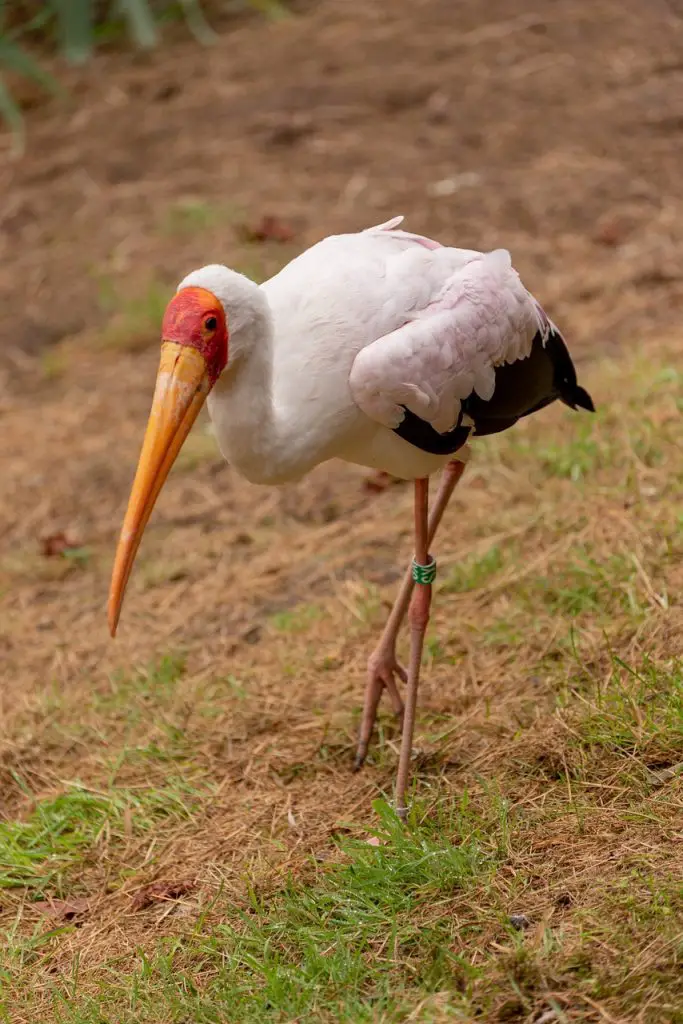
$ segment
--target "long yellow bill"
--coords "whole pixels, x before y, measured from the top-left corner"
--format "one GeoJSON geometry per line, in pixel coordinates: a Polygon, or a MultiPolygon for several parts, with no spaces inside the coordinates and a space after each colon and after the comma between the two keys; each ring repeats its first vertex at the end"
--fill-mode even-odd
{"type": "Polygon", "coordinates": [[[205,359],[197,349],[165,340],[161,347],[161,357],[152,406],[127,510],[122,528],[114,562],[108,606],[108,622],[111,635],[115,637],[125,590],[143,533],[161,489],[180,450],[206,399],[210,386],[205,359]]]}

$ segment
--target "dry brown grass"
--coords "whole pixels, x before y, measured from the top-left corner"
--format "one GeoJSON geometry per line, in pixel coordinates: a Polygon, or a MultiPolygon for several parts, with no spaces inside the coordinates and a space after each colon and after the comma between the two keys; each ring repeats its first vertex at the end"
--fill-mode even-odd
{"type": "Polygon", "coordinates": [[[681,572],[680,158],[673,107],[681,64],[670,24],[646,6],[561,1],[543,24],[502,3],[462,3],[458,39],[450,43],[451,3],[330,3],[289,24],[242,28],[208,55],[187,46],[137,62],[107,56],[96,82],[75,77],[82,104],[67,127],[51,108],[35,110],[31,136],[40,149],[2,175],[0,412],[4,443],[0,497],[0,918],[7,937],[0,959],[0,1009],[14,1022],[337,1020],[674,1022],[681,1020],[681,572]],[[600,412],[593,418],[553,407],[501,438],[479,443],[436,547],[441,571],[421,693],[414,819],[407,839],[382,817],[382,846],[338,846],[376,826],[375,799],[391,791],[398,739],[387,716],[365,772],[350,773],[365,664],[409,553],[411,496],[405,485],[369,495],[362,470],[323,465],[301,484],[273,492],[245,485],[222,463],[202,422],[174,472],[145,538],[116,643],[107,638],[104,611],[111,560],[149,405],[160,304],[187,266],[219,256],[260,277],[320,234],[379,221],[396,212],[408,213],[409,225],[463,245],[509,245],[519,269],[567,333],[600,412]],[[273,211],[298,232],[292,245],[247,243],[240,226],[273,211]],[[464,172],[470,182],[449,198],[433,187],[464,172]],[[530,926],[515,932],[509,915],[524,915],[530,926]],[[68,551],[45,556],[44,538],[68,551]]]}
{"type": "MultiPolygon", "coordinates": [[[[384,724],[370,766],[357,777],[349,772],[365,661],[408,553],[411,496],[406,486],[368,497],[360,472],[346,466],[324,466],[303,483],[275,492],[249,487],[230,474],[198,432],[191,461],[173,474],[143,549],[117,643],[108,642],[102,613],[112,548],[144,412],[139,365],[152,372],[152,357],[79,354],[44,405],[56,428],[32,460],[33,481],[25,476],[32,440],[17,427],[29,408],[19,403],[8,420],[16,438],[12,516],[24,519],[2,564],[3,723],[2,798],[10,832],[77,784],[106,807],[63,809],[67,833],[85,820],[83,838],[51,869],[49,827],[26,887],[6,890],[2,903],[13,943],[6,959],[10,999],[31,1015],[65,985],[77,955],[79,999],[134,968],[138,947],[152,953],[159,937],[221,927],[257,892],[261,915],[277,914],[279,889],[291,875],[300,893],[326,886],[310,858],[333,858],[341,822],[372,822],[371,800],[390,789],[397,754],[392,725],[384,724]],[[43,896],[88,899],[87,912],[28,956],[22,943],[48,926],[30,902],[43,896]],[[89,551],[78,561],[40,556],[37,527],[51,515],[89,551]],[[111,457],[102,423],[127,401],[137,416],[116,423],[130,457],[111,457]],[[187,895],[136,909],[135,897],[152,882],[189,889],[187,895]],[[73,453],[54,482],[63,505],[37,504],[62,449],[73,453]]],[[[408,920],[426,929],[450,920],[448,949],[466,967],[436,971],[444,991],[427,1004],[423,965],[398,982],[403,1005],[430,1021],[483,1009],[490,1019],[527,1019],[555,1008],[558,1020],[674,1020],[679,990],[674,967],[680,942],[680,778],[659,773],[681,761],[680,566],[679,379],[674,338],[618,362],[592,363],[583,373],[601,408],[594,421],[555,408],[503,438],[480,443],[438,545],[441,580],[428,647],[418,733],[417,835],[426,828],[436,851],[478,840],[485,865],[457,894],[417,903],[408,920]],[[520,911],[533,923],[522,940],[506,932],[504,915],[520,911]]],[[[139,1020],[181,1020],[158,993],[139,1020]]],[[[251,995],[230,1008],[231,1019],[248,1019],[251,995]]],[[[335,1020],[335,1012],[322,996],[317,1014],[335,1020]]],[[[192,973],[198,961],[185,949],[184,962],[192,973]]],[[[392,967],[400,980],[403,959],[397,952],[392,967]]],[[[218,968],[207,963],[207,986],[218,968]]]]}

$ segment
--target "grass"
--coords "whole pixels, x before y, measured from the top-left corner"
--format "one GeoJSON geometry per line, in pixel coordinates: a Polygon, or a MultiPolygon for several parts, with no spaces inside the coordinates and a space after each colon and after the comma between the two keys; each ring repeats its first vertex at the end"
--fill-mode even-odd
{"type": "Polygon", "coordinates": [[[625,555],[618,553],[606,555],[590,552],[583,546],[579,545],[575,548],[573,561],[564,566],[558,566],[553,575],[540,577],[528,587],[526,593],[530,605],[537,606],[542,602],[551,612],[576,617],[585,613],[597,618],[605,613],[612,614],[615,606],[630,610],[637,615],[641,608],[641,601],[636,586],[637,570],[633,562],[625,555]]]}
{"type": "MultiPolygon", "coordinates": [[[[367,770],[349,772],[366,658],[394,593],[397,552],[407,555],[411,499],[408,487],[368,499],[352,469],[330,466],[291,492],[260,491],[215,474],[214,440],[202,430],[173,478],[141,555],[116,648],[106,644],[100,615],[109,564],[101,555],[112,509],[86,534],[75,572],[45,572],[38,556],[9,575],[0,624],[0,643],[12,659],[26,606],[73,625],[64,633],[36,632],[7,672],[0,823],[0,1019],[74,1024],[314,1021],[682,1021],[683,888],[680,868],[683,696],[680,637],[679,382],[664,344],[657,350],[585,371],[603,404],[597,417],[582,419],[559,408],[479,447],[435,551],[442,567],[426,648],[409,827],[401,828],[388,805],[396,761],[396,726],[385,708],[367,770]],[[58,918],[44,908],[58,901],[83,900],[81,915],[58,918]],[[335,504],[335,517],[312,518],[320,503],[335,504]]],[[[65,364],[50,384],[69,409],[77,375],[116,356],[106,348],[65,364]]],[[[116,509],[124,501],[128,475],[116,490],[116,509]]],[[[125,386],[115,406],[125,411],[125,386]]]]}
{"type": "Polygon", "coordinates": [[[450,570],[441,588],[445,593],[460,592],[477,589],[501,568],[503,564],[503,554],[499,545],[493,545],[481,556],[475,555],[471,556],[455,566],[450,570]]]}
{"type": "Polygon", "coordinates": [[[204,232],[209,229],[228,224],[235,224],[244,213],[238,208],[226,203],[213,203],[201,198],[187,197],[172,204],[166,212],[160,225],[160,231],[172,237],[191,237],[204,232]]]}
{"type": "Polygon", "coordinates": [[[406,1005],[402,991],[413,970],[425,964],[436,992],[460,973],[458,961],[441,948],[449,930],[445,913],[426,928],[416,929],[409,920],[418,908],[451,901],[454,893],[491,868],[472,836],[461,844],[444,845],[441,829],[459,825],[442,812],[405,832],[386,805],[376,804],[381,826],[374,831],[377,847],[363,840],[346,841],[337,848],[341,859],[305,888],[292,882],[271,902],[252,890],[248,906],[233,925],[219,925],[207,936],[193,935],[188,942],[159,952],[138,971],[137,1011],[148,1015],[161,993],[174,1020],[187,1013],[199,1021],[219,1012],[236,1021],[258,1020],[276,1010],[282,1018],[373,1020],[378,1012],[403,1010],[406,1005]],[[388,944],[404,959],[403,970],[389,957],[378,979],[368,955],[388,944]],[[198,987],[186,966],[198,959],[203,964],[208,984],[198,987]],[[363,994],[370,982],[381,989],[369,1003],[363,994]]]}
{"type": "Polygon", "coordinates": [[[615,658],[613,671],[603,687],[595,695],[594,702],[586,704],[585,718],[581,726],[582,741],[590,748],[601,747],[612,751],[629,752],[638,756],[645,765],[671,764],[683,751],[683,667],[677,660],[667,666],[656,666],[646,660],[638,670],[615,658]]]}
{"type": "Polygon", "coordinates": [[[173,287],[153,279],[132,295],[128,293],[120,294],[110,280],[105,278],[99,282],[100,302],[103,310],[116,310],[105,331],[98,335],[99,343],[105,347],[132,352],[143,350],[153,345],[158,347],[158,332],[166,306],[173,293],[173,287]]]}
{"type": "Polygon", "coordinates": [[[595,470],[609,455],[609,451],[602,438],[596,435],[594,425],[590,423],[578,424],[570,439],[556,440],[541,447],[538,454],[542,465],[549,474],[577,481],[582,479],[595,470]]]}
{"type": "Polygon", "coordinates": [[[92,792],[75,782],[54,798],[38,801],[27,820],[0,824],[0,888],[10,889],[22,887],[28,897],[41,896],[47,892],[60,896],[66,890],[68,870],[82,865],[84,857],[92,854],[100,841],[106,839],[107,844],[125,841],[126,833],[137,834],[149,831],[162,819],[190,815],[192,803],[187,800],[186,786],[182,782],[171,779],[168,788],[137,792],[115,789],[104,792],[92,792]]]}
{"type": "Polygon", "coordinates": [[[286,633],[300,633],[305,631],[320,618],[322,613],[319,607],[310,604],[298,606],[294,609],[281,611],[272,615],[270,620],[273,627],[277,632],[286,633]]]}

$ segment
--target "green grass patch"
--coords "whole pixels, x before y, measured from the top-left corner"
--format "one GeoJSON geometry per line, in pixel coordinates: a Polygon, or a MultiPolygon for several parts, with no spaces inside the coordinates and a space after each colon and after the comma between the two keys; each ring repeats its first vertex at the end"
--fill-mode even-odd
{"type": "Polygon", "coordinates": [[[107,348],[133,352],[143,350],[152,344],[159,345],[159,333],[166,307],[173,293],[173,286],[153,279],[135,295],[120,294],[118,289],[112,281],[105,277],[99,279],[100,304],[103,309],[115,311],[103,332],[97,335],[97,342],[107,348]]]}
{"type": "Polygon", "coordinates": [[[188,817],[192,811],[193,792],[182,780],[170,778],[166,787],[136,791],[113,788],[109,791],[95,792],[74,782],[55,797],[38,801],[26,819],[0,823],[0,888],[8,889],[22,887],[35,898],[48,891],[63,892],[67,872],[81,864],[105,834],[109,842],[124,841],[127,830],[134,834],[141,834],[158,826],[163,819],[188,817]]]}
{"type": "Polygon", "coordinates": [[[609,427],[605,422],[607,415],[604,411],[599,411],[594,418],[572,417],[570,429],[551,440],[547,440],[539,446],[534,444],[533,456],[538,459],[542,468],[548,476],[564,478],[577,482],[595,474],[595,472],[609,465],[615,454],[613,439],[609,427]]]}
{"type": "Polygon", "coordinates": [[[93,704],[98,711],[104,712],[126,706],[132,709],[149,704],[155,706],[167,702],[172,696],[178,683],[184,674],[186,665],[185,657],[180,652],[165,656],[133,673],[118,671],[111,675],[107,689],[93,694],[93,704]]]}
{"type": "Polygon", "coordinates": [[[373,833],[377,846],[360,839],[341,841],[336,862],[320,872],[312,885],[291,880],[277,896],[261,896],[256,888],[250,889],[246,907],[230,913],[231,920],[207,930],[200,921],[189,935],[161,942],[153,953],[138,956],[132,973],[125,978],[110,971],[98,995],[82,994],[77,983],[54,995],[63,1022],[115,1022],[124,1017],[141,1022],[254,1022],[262,1020],[351,1021],[400,1020],[411,1005],[409,991],[417,981],[427,993],[451,992],[459,1003],[463,980],[477,973],[450,950],[455,924],[449,908],[463,888],[490,875],[498,854],[483,839],[464,802],[458,811],[440,806],[436,813],[418,822],[416,812],[407,832],[389,808],[381,802],[374,805],[381,822],[373,833]],[[431,920],[418,924],[415,915],[428,910],[431,920]]]}
{"type": "Polygon", "coordinates": [[[215,203],[199,198],[184,198],[172,204],[165,213],[160,229],[163,233],[173,236],[188,237],[205,232],[217,226],[235,222],[242,214],[239,208],[225,203],[215,203]]]}
{"type": "Polygon", "coordinates": [[[579,727],[582,742],[590,748],[599,748],[638,757],[641,761],[654,767],[683,759],[683,666],[677,661],[664,665],[656,665],[647,659],[637,670],[615,657],[612,671],[606,683],[598,688],[590,701],[584,703],[585,713],[579,727]]]}
{"type": "Polygon", "coordinates": [[[298,634],[306,631],[323,617],[324,611],[320,606],[311,604],[301,604],[290,610],[284,610],[271,615],[269,621],[274,630],[281,633],[298,634]]]}
{"type": "Polygon", "coordinates": [[[471,555],[449,570],[443,583],[440,588],[444,593],[459,593],[477,589],[490,580],[502,567],[504,563],[503,550],[500,545],[493,545],[485,553],[471,555]]]}
{"type": "Polygon", "coordinates": [[[505,650],[517,647],[525,642],[524,620],[517,616],[512,620],[506,616],[495,620],[486,626],[478,636],[477,641],[482,644],[496,649],[505,650]]]}
{"type": "Polygon", "coordinates": [[[624,554],[595,554],[583,545],[572,550],[573,560],[568,563],[551,564],[552,575],[536,576],[532,582],[523,584],[520,590],[529,605],[535,609],[543,607],[552,614],[561,614],[571,618],[586,614],[599,617],[617,610],[639,615],[644,608],[636,587],[637,571],[635,563],[624,554]]]}

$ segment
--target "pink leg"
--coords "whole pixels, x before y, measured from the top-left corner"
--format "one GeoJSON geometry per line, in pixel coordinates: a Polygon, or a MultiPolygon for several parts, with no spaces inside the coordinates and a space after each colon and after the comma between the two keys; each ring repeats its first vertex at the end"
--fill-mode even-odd
{"type": "MultiPolygon", "coordinates": [[[[412,749],[420,669],[425,634],[429,618],[432,593],[431,578],[428,574],[426,579],[417,583],[411,601],[408,614],[410,626],[410,651],[405,710],[396,786],[396,812],[404,822],[407,815],[406,793],[412,749]]],[[[428,478],[415,480],[415,562],[417,566],[427,568],[431,561],[428,551],[428,478]]]]}
{"type": "MultiPolygon", "coordinates": [[[[405,670],[397,661],[395,650],[398,633],[409,606],[415,584],[412,577],[412,568],[409,567],[378,644],[368,661],[368,672],[363,711],[354,770],[360,769],[364,763],[376,718],[377,710],[383,689],[387,689],[396,715],[402,717],[403,705],[396,683],[396,675],[405,683],[408,678],[405,670]]],[[[428,521],[427,545],[431,544],[453,492],[463,473],[465,466],[463,462],[451,461],[444,469],[441,485],[428,521]]]]}

